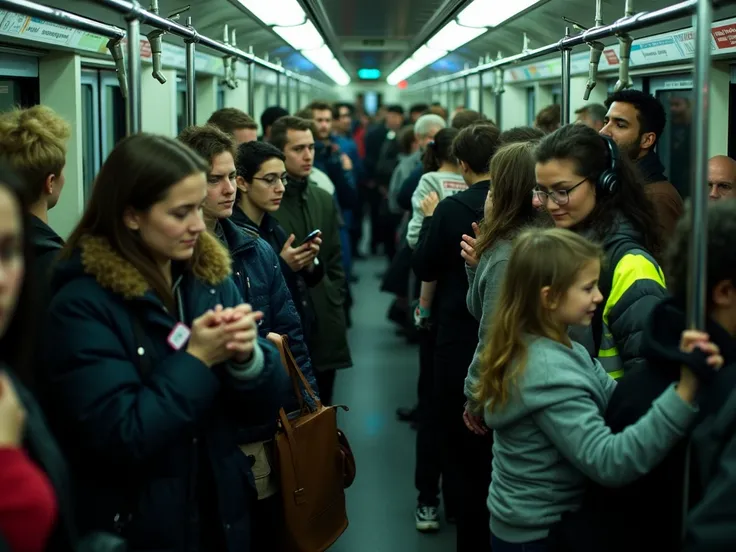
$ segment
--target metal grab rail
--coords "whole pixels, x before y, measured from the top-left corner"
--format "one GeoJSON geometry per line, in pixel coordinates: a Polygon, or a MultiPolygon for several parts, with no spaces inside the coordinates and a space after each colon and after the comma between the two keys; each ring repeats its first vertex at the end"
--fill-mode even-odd
{"type": "Polygon", "coordinates": [[[62,10],[39,4],[26,0],[0,0],[0,7],[6,8],[11,11],[38,18],[84,31],[89,32],[110,38],[123,39],[126,34],[124,30],[118,27],[106,24],[71,13],[62,10]]]}
{"type": "Polygon", "coordinates": [[[594,27],[577,35],[563,38],[558,42],[471,68],[443,77],[436,77],[409,86],[409,90],[418,91],[428,87],[453,81],[472,75],[545,56],[617,35],[682,18],[693,14],[699,0],[686,0],[682,2],[651,12],[641,12],[631,17],[624,17],[609,25],[594,27]]]}
{"type": "Polygon", "coordinates": [[[122,14],[127,18],[134,18],[145,24],[159,29],[214,50],[222,54],[232,56],[275,72],[286,75],[295,80],[326,90],[331,89],[328,85],[311,78],[291,72],[278,65],[262,59],[251,53],[245,52],[230,45],[224,44],[199,33],[193,28],[188,27],[144,9],[136,2],[131,2],[127,0],[98,0],[98,2],[122,14]]]}

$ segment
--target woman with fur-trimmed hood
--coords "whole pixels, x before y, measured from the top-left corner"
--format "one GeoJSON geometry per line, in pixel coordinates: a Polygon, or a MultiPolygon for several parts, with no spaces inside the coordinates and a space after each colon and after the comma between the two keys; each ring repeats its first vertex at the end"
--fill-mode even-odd
{"type": "Polygon", "coordinates": [[[275,418],[286,381],[277,350],[256,334],[260,314],[244,303],[231,277],[229,253],[206,231],[201,212],[207,189],[207,164],[189,149],[171,138],[141,134],[126,138],[114,149],[99,173],[89,205],[66,245],[54,274],[44,343],[51,388],[49,407],[59,440],[67,453],[76,480],[79,520],[84,529],[117,531],[128,540],[130,550],[240,552],[249,551],[249,504],[255,496],[249,460],[238,448],[238,429],[275,418]]]}

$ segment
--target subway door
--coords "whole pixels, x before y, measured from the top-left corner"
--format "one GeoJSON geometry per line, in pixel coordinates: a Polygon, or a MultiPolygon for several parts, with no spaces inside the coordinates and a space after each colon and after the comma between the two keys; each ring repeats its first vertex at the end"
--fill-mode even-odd
{"type": "Polygon", "coordinates": [[[86,204],[91,196],[94,181],[101,166],[102,150],[102,137],[100,113],[101,102],[100,95],[100,76],[98,71],[83,69],[80,82],[81,90],[82,114],[83,174],[83,182],[84,200],[86,204]]]}
{"type": "Polygon", "coordinates": [[[684,200],[690,196],[691,155],[693,84],[691,73],[684,73],[649,79],[649,92],[659,100],[664,107],[667,118],[665,128],[657,143],[656,150],[665,168],[665,175],[668,179],[678,190],[684,200]]]}

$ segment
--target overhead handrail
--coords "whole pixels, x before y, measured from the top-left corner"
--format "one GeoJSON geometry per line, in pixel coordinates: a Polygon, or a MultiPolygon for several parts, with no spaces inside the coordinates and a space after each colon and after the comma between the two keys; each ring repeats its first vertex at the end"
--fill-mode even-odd
{"type": "Polygon", "coordinates": [[[67,26],[83,31],[92,33],[109,38],[107,45],[116,66],[116,71],[123,97],[127,98],[128,91],[126,71],[122,50],[122,41],[126,35],[125,31],[118,27],[100,22],[55,8],[25,0],[0,0],[0,7],[5,8],[13,12],[33,17],[37,17],[43,20],[67,26]]]}
{"type": "MultiPolygon", "coordinates": [[[[275,72],[288,75],[292,79],[325,90],[332,90],[329,86],[322,82],[293,72],[256,56],[252,53],[243,51],[233,46],[218,41],[198,33],[193,29],[155,14],[140,7],[137,3],[126,0],[95,0],[95,3],[104,5],[127,17],[135,17],[140,23],[154,27],[187,40],[197,41],[196,43],[225,55],[231,56],[275,72]]],[[[8,0],[13,2],[27,0],[8,0]]]]}
{"type": "MultiPolygon", "coordinates": [[[[699,0],[685,0],[685,1],[650,12],[642,12],[630,17],[624,17],[608,25],[592,28],[582,33],[564,38],[557,42],[525,52],[521,53],[442,77],[436,77],[411,85],[408,90],[417,91],[429,87],[457,80],[466,76],[472,75],[535,59],[543,56],[557,53],[564,49],[569,49],[633,31],[682,18],[693,14],[699,0]]],[[[118,0],[104,0],[108,1],[120,1],[118,0]]]]}

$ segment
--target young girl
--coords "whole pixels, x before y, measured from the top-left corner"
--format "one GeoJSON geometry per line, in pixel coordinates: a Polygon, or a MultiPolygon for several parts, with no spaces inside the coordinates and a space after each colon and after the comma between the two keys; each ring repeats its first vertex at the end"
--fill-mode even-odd
{"type": "MultiPolygon", "coordinates": [[[[517,551],[546,551],[549,528],[565,512],[579,507],[587,478],[612,486],[625,484],[650,471],[683,436],[695,418],[696,410],[692,405],[699,384],[692,373],[683,366],[679,384],[668,387],[642,419],[622,433],[612,434],[601,416],[617,384],[579,343],[572,342],[566,334],[571,324],[589,325],[603,298],[597,287],[603,253],[600,247],[565,229],[527,230],[516,239],[482,359],[481,378],[475,389],[475,400],[485,405],[485,423],[494,431],[493,472],[488,501],[491,517],[492,545],[494,552],[517,551]]],[[[703,334],[687,332],[682,341],[691,348],[696,344],[711,355],[708,362],[715,367],[722,362],[714,345],[704,342],[703,334]]]]}
{"type": "MultiPolygon", "coordinates": [[[[457,160],[452,154],[452,143],[459,131],[453,128],[447,128],[439,131],[435,137],[434,142],[430,142],[424,157],[425,173],[412,197],[413,210],[407,233],[407,240],[411,248],[416,247],[422,225],[425,218],[432,215],[435,207],[441,200],[467,188],[467,184],[464,180],[457,160]]],[[[424,325],[430,316],[430,310],[436,287],[436,282],[422,282],[420,294],[419,304],[415,312],[415,320],[418,326],[424,325]]]]}

